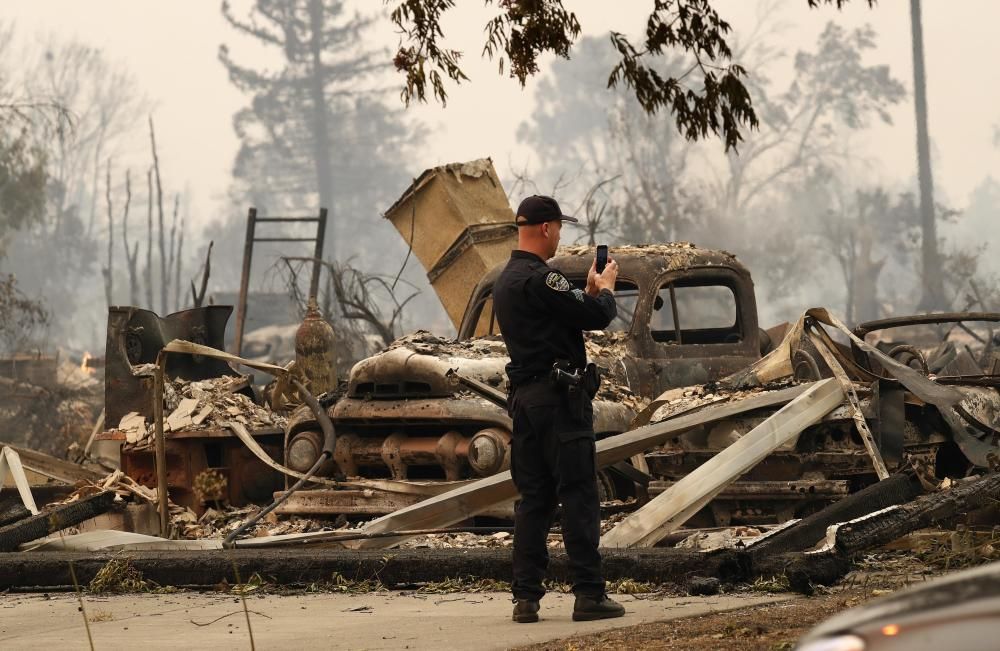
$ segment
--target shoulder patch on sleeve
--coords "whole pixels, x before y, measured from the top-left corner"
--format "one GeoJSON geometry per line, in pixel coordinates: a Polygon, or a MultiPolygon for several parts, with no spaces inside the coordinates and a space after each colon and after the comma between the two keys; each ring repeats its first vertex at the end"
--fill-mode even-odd
{"type": "Polygon", "coordinates": [[[562,292],[570,291],[571,286],[568,280],[560,273],[556,271],[550,271],[545,278],[545,282],[548,287],[554,290],[562,292]]]}

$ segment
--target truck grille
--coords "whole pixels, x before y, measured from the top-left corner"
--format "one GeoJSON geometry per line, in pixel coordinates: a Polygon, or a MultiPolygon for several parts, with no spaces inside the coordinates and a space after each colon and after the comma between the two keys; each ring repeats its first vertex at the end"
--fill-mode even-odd
{"type": "Polygon", "coordinates": [[[400,383],[383,383],[365,382],[357,384],[354,393],[354,397],[396,398],[425,397],[431,394],[431,385],[424,382],[405,381],[400,383]]]}

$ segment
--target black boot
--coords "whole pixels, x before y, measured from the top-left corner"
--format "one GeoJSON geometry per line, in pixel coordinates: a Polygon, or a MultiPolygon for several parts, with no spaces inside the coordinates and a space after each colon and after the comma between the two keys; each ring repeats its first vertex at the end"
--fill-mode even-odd
{"type": "Polygon", "coordinates": [[[538,614],[540,605],[538,600],[522,599],[521,600],[515,599],[513,613],[512,617],[513,621],[520,623],[533,623],[539,620],[538,614]]]}
{"type": "Polygon", "coordinates": [[[625,607],[604,595],[596,598],[579,595],[576,598],[573,614],[573,621],[587,621],[620,617],[625,614],[625,607]]]}

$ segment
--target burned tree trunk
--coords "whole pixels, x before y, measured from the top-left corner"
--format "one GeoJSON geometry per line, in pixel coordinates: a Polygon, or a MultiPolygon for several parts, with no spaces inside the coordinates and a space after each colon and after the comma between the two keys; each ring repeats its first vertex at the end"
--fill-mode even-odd
{"type": "Polygon", "coordinates": [[[147,188],[148,192],[147,219],[147,232],[146,265],[144,274],[145,286],[146,303],[145,307],[150,310],[154,309],[153,298],[152,268],[153,226],[153,202],[152,167],[147,172],[147,188]]]}
{"type": "Polygon", "coordinates": [[[193,279],[191,282],[191,287],[193,307],[197,308],[203,305],[205,294],[207,289],[207,285],[210,275],[211,255],[214,241],[210,241],[206,255],[205,263],[203,269],[200,289],[196,289],[193,279]]]}
{"type": "Polygon", "coordinates": [[[180,301],[181,293],[180,286],[182,267],[182,256],[184,237],[185,220],[182,216],[178,236],[176,257],[175,261],[173,287],[174,293],[174,302],[175,310],[181,310],[181,305],[180,301]]]}
{"type": "MultiPolygon", "coordinates": [[[[163,280],[167,285],[168,296],[169,294],[169,281],[174,274],[177,235],[180,199],[180,195],[176,192],[174,202],[169,237],[169,243],[166,270],[166,275],[163,280]]],[[[167,303],[168,307],[172,305],[174,310],[179,309],[175,300],[173,303],[167,303]]],[[[165,309],[164,313],[169,311],[165,309]]]]}
{"type": "Polygon", "coordinates": [[[149,119],[150,134],[153,162],[153,170],[155,175],[158,212],[158,223],[159,233],[158,237],[160,260],[160,314],[165,315],[168,311],[168,281],[169,277],[167,265],[162,187],[152,115],[149,119]]]}
{"type": "Polygon", "coordinates": [[[800,520],[795,524],[769,536],[750,546],[749,553],[756,560],[786,552],[807,550],[822,540],[829,526],[863,516],[891,506],[907,502],[918,496],[922,490],[919,482],[911,472],[892,476],[844,498],[823,509],[800,520]]]}
{"type": "MultiPolygon", "coordinates": [[[[322,0],[310,0],[308,7],[311,36],[309,47],[311,66],[309,77],[309,91],[311,103],[311,132],[313,143],[313,154],[319,199],[319,205],[323,207],[333,207],[333,169],[331,157],[332,149],[330,142],[328,107],[325,88],[328,70],[322,59],[326,34],[324,28],[325,8],[322,0]]],[[[339,231],[336,219],[332,225],[332,246],[331,257],[336,259],[336,248],[339,244],[339,231]]]]}
{"type": "Polygon", "coordinates": [[[916,117],[918,166],[922,243],[922,274],[923,296],[920,304],[922,309],[928,311],[945,308],[941,266],[937,245],[932,175],[929,144],[928,117],[920,0],[910,0],[914,83],[914,97],[916,117]]]}
{"type": "Polygon", "coordinates": [[[107,162],[106,175],[106,197],[108,224],[107,247],[107,258],[106,267],[102,270],[104,277],[105,283],[106,303],[110,307],[113,303],[113,208],[111,194],[111,159],[109,158],[107,162]]]}
{"type": "Polygon", "coordinates": [[[853,287],[851,292],[852,302],[852,316],[855,323],[873,320],[879,318],[880,313],[877,295],[878,279],[886,259],[879,260],[873,259],[873,246],[875,238],[874,230],[870,223],[863,223],[859,229],[857,247],[857,254],[853,260],[854,268],[851,275],[853,287]]]}
{"type": "Polygon", "coordinates": [[[126,185],[125,185],[126,197],[123,216],[122,229],[123,242],[129,280],[129,304],[133,306],[138,306],[139,302],[139,284],[137,268],[138,242],[130,249],[128,237],[128,220],[131,197],[131,193],[130,170],[126,170],[126,185]]]}
{"type": "Polygon", "coordinates": [[[835,546],[838,552],[849,555],[886,544],[916,530],[927,527],[960,514],[996,503],[1000,498],[1000,472],[972,481],[964,482],[948,490],[922,496],[911,502],[846,523],[837,529],[835,546]]]}

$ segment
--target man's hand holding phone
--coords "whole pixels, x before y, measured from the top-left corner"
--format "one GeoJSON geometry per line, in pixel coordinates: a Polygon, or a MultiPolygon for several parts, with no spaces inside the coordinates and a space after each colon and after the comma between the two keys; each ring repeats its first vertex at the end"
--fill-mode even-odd
{"type": "Polygon", "coordinates": [[[618,273],[618,266],[616,262],[608,257],[607,248],[604,244],[598,247],[594,261],[588,274],[586,291],[588,295],[595,297],[599,294],[601,290],[606,289],[614,293],[615,285],[618,273]],[[603,268],[600,272],[598,270],[603,264],[603,268]]]}

